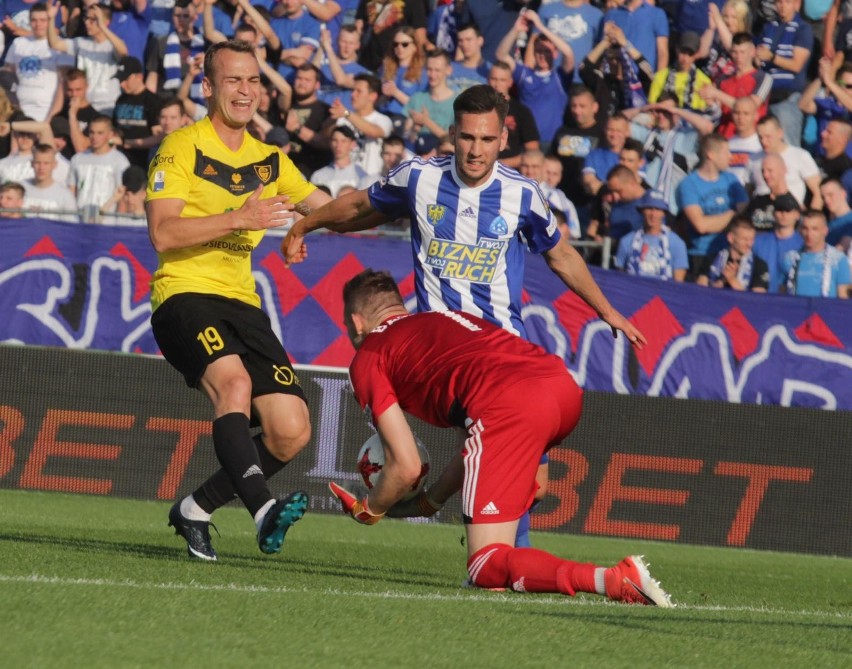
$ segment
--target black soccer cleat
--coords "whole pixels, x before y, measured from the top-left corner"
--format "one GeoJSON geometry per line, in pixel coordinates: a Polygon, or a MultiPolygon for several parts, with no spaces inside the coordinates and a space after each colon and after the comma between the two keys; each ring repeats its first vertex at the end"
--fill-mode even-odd
{"type": "Polygon", "coordinates": [[[276,501],[266,514],[257,535],[259,548],[263,553],[271,554],[280,552],[286,533],[293,524],[302,518],[306,510],[309,498],[305,492],[295,492],[286,498],[276,501]]]}
{"type": "Polygon", "coordinates": [[[216,561],[218,556],[212,546],[209,528],[212,524],[218,535],[218,530],[210,521],[195,521],[185,518],[180,511],[180,500],[171,507],[168,526],[174,527],[176,535],[180,535],[186,540],[188,553],[191,558],[209,561],[216,561]]]}

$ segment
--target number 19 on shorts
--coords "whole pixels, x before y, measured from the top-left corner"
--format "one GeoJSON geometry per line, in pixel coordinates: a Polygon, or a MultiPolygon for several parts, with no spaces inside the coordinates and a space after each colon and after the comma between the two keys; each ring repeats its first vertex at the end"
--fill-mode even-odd
{"type": "Polygon", "coordinates": [[[206,328],[197,335],[197,339],[204,347],[208,355],[212,355],[216,351],[221,351],[224,347],[224,343],[216,328],[211,326],[206,328]]]}

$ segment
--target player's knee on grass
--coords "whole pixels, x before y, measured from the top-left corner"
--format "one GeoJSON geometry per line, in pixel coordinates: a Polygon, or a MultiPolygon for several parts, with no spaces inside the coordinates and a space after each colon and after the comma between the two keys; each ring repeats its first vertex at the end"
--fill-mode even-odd
{"type": "Polygon", "coordinates": [[[505,588],[511,585],[508,561],[508,555],[514,548],[506,544],[489,544],[472,555],[468,560],[468,570],[470,581],[473,585],[482,588],[505,588]]]}

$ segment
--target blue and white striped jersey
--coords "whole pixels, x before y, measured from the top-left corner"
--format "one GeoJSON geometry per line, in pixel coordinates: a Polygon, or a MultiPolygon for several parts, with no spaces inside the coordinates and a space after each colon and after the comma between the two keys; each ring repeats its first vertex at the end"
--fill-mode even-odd
{"type": "Polygon", "coordinates": [[[460,310],[483,318],[518,335],[526,337],[520,313],[526,246],[535,253],[544,253],[556,245],[561,237],[554,219],[537,184],[497,162],[490,178],[480,186],[474,188],[465,186],[457,174],[453,155],[425,160],[417,158],[401,164],[368,190],[371,204],[379,211],[393,218],[410,217],[417,306],[418,311],[460,310]]]}

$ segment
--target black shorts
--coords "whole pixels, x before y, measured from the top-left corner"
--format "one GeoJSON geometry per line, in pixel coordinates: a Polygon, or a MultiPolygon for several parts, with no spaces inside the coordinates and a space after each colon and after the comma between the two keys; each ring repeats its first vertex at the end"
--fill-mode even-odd
{"type": "Polygon", "coordinates": [[[285,350],[273,331],[267,314],[260,309],[238,300],[212,295],[193,293],[184,293],[170,297],[153,313],[151,320],[153,333],[160,349],[167,361],[183,375],[188,386],[197,388],[208,365],[224,355],[239,354],[252,382],[252,397],[276,393],[295,395],[305,400],[304,393],[285,350]]]}

